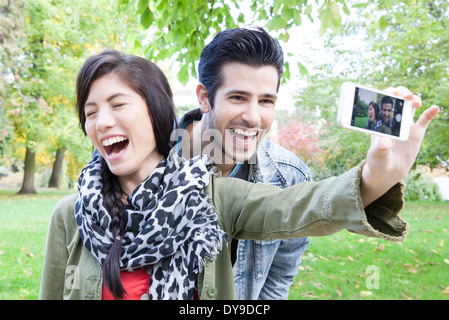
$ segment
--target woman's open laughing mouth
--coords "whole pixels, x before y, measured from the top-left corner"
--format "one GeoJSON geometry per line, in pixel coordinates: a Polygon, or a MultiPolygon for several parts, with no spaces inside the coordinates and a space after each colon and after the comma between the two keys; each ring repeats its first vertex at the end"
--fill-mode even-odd
{"type": "Polygon", "coordinates": [[[106,156],[107,156],[108,160],[113,160],[117,159],[121,157],[125,151],[129,143],[129,140],[124,136],[114,136],[102,140],[102,145],[106,156]]]}

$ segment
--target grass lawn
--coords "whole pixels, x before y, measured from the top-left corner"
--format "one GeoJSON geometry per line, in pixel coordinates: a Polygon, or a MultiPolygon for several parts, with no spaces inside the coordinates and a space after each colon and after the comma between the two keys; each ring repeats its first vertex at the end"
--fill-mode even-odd
{"type": "MultiPolygon", "coordinates": [[[[290,299],[449,299],[449,201],[435,203],[407,203],[402,215],[410,224],[410,233],[405,243],[395,243],[349,234],[346,230],[330,237],[312,238],[308,249],[304,256],[301,270],[290,291],[290,299]]],[[[37,299],[38,295],[48,222],[54,206],[65,195],[74,191],[52,191],[42,190],[36,195],[23,196],[15,195],[16,191],[0,190],[0,300],[11,299],[37,299]]]]}
{"type": "Polygon", "coordinates": [[[365,128],[367,122],[369,118],[368,116],[366,117],[356,117],[354,122],[354,126],[361,128],[365,128]]]}
{"type": "Polygon", "coordinates": [[[407,202],[401,215],[409,224],[410,232],[405,242],[401,243],[389,242],[381,239],[364,237],[344,231],[331,236],[311,239],[308,249],[304,255],[301,270],[290,290],[290,299],[411,299],[433,300],[449,300],[449,202],[407,202]]]}
{"type": "Polygon", "coordinates": [[[75,192],[73,191],[40,191],[35,195],[16,195],[16,191],[10,191],[0,190],[0,300],[9,299],[38,299],[40,282],[45,246],[46,236],[50,215],[55,205],[63,196],[75,192]]]}

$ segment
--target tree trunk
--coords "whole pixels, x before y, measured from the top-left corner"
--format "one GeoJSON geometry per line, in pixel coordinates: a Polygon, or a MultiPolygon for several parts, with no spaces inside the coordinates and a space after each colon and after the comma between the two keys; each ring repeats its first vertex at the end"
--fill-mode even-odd
{"type": "Polygon", "coordinates": [[[53,168],[48,187],[51,188],[59,188],[61,178],[62,174],[63,166],[64,159],[65,147],[62,147],[58,148],[53,166],[53,168]]]}
{"type": "Polygon", "coordinates": [[[18,194],[32,194],[36,193],[36,191],[34,185],[35,160],[35,152],[32,152],[28,147],[26,150],[25,164],[23,180],[22,186],[18,194]]]}

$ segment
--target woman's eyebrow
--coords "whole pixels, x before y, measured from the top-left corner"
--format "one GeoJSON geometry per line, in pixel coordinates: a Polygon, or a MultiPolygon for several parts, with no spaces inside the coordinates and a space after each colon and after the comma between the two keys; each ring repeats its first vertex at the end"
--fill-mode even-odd
{"type": "MultiPolygon", "coordinates": [[[[116,98],[119,97],[123,96],[124,97],[130,97],[130,95],[129,94],[121,93],[117,93],[112,95],[107,98],[107,102],[110,102],[116,98]]],[[[87,101],[85,104],[85,106],[96,106],[97,104],[96,102],[92,101],[87,101]]]]}
{"type": "Polygon", "coordinates": [[[114,94],[107,98],[107,102],[109,102],[115,99],[115,98],[123,96],[124,97],[130,97],[131,95],[123,93],[118,93],[114,94]]]}

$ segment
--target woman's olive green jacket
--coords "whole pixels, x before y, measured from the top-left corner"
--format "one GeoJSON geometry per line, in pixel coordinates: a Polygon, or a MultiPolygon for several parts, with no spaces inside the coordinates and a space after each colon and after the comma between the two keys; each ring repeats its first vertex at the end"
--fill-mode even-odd
{"type": "MultiPolygon", "coordinates": [[[[262,184],[254,184],[238,179],[213,177],[207,188],[210,199],[215,206],[220,225],[231,238],[264,240],[274,238],[285,238],[329,235],[344,229],[370,237],[378,237],[393,241],[403,241],[408,231],[408,225],[397,215],[403,205],[403,196],[402,185],[398,184],[375,202],[364,209],[361,200],[359,188],[362,164],[338,177],[334,177],[318,182],[302,183],[286,189],[282,189],[262,184]]],[[[55,208],[49,226],[40,292],[40,299],[102,299],[102,270],[97,261],[84,246],[80,239],[77,225],[74,216],[74,207],[75,195],[64,197],[55,208]]],[[[230,246],[225,246],[214,262],[208,261],[198,279],[198,291],[200,299],[235,299],[234,281],[230,256],[230,246]]]]}

